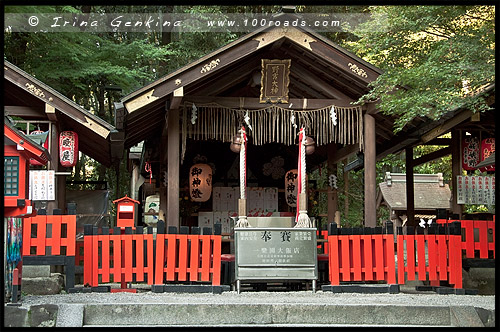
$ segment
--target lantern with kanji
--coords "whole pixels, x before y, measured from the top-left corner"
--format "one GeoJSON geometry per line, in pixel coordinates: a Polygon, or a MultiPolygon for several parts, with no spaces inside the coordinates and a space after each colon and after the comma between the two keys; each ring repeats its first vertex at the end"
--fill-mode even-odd
{"type": "Polygon", "coordinates": [[[206,164],[195,164],[190,168],[189,175],[189,189],[191,200],[197,202],[204,202],[211,198],[212,184],[212,170],[210,166],[206,164]]]}
{"type": "Polygon", "coordinates": [[[287,204],[291,207],[296,207],[297,203],[298,181],[298,170],[296,169],[292,169],[285,174],[285,196],[287,204]]]}
{"type": "Polygon", "coordinates": [[[70,131],[64,131],[60,133],[59,140],[59,152],[60,162],[62,166],[67,167],[72,167],[76,165],[78,158],[78,136],[76,132],[70,131]]]}
{"type": "Polygon", "coordinates": [[[474,136],[470,136],[463,139],[462,144],[462,168],[465,170],[474,170],[479,162],[480,155],[479,138],[474,136]]]}

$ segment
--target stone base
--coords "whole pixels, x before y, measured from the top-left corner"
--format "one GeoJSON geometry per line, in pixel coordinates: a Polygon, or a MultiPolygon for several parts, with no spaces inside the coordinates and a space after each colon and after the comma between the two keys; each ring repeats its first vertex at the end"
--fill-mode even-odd
{"type": "Polygon", "coordinates": [[[43,277],[27,278],[23,275],[21,290],[23,293],[35,295],[50,295],[59,294],[64,288],[64,276],[58,273],[54,273],[49,277],[43,277]]]}

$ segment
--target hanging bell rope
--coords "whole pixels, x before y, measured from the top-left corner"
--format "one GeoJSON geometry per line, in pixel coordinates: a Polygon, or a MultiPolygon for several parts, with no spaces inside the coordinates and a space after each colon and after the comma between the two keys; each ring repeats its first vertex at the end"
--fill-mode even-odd
{"type": "Polygon", "coordinates": [[[299,177],[298,185],[297,206],[296,223],[295,228],[308,228],[312,227],[311,221],[307,214],[307,201],[306,178],[306,161],[305,142],[306,144],[305,128],[301,128],[299,132],[299,147],[298,170],[298,179],[299,177]]]}
{"type": "Polygon", "coordinates": [[[242,126],[240,132],[241,143],[241,147],[239,152],[240,160],[240,196],[238,210],[239,217],[235,227],[251,227],[248,223],[246,212],[246,158],[247,138],[245,128],[246,127],[242,126]]]}

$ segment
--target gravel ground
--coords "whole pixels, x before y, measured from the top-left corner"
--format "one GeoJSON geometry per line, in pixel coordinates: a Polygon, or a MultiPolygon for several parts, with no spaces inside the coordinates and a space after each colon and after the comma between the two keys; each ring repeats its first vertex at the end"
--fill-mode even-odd
{"type": "Polygon", "coordinates": [[[281,304],[304,304],[308,303],[317,304],[362,305],[378,304],[383,305],[418,306],[473,306],[491,310],[495,310],[495,296],[471,295],[440,295],[433,292],[421,292],[417,294],[414,290],[402,288],[400,294],[386,294],[335,293],[318,291],[314,294],[310,291],[273,292],[265,291],[243,291],[239,294],[234,291],[225,292],[221,294],[203,293],[154,293],[150,291],[141,290],[137,293],[80,293],[49,295],[27,295],[22,298],[22,307],[41,304],[94,304],[98,303],[107,304],[158,303],[173,304],[177,303],[182,304],[190,303],[195,304],[281,304]]]}

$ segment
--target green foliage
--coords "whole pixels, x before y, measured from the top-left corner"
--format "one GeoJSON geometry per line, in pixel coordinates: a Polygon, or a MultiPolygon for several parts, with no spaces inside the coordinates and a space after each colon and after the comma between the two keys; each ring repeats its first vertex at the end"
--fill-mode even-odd
{"type": "Polygon", "coordinates": [[[361,39],[349,45],[359,55],[385,71],[371,86],[372,90],[360,99],[360,102],[380,100],[379,108],[385,113],[396,116],[395,131],[399,131],[415,117],[426,117],[437,120],[445,113],[458,107],[468,107],[474,111],[483,111],[489,108],[482,98],[475,95],[482,87],[495,81],[494,67],[495,51],[494,6],[383,6],[370,8],[373,19],[361,25],[353,31],[361,39]]]}

